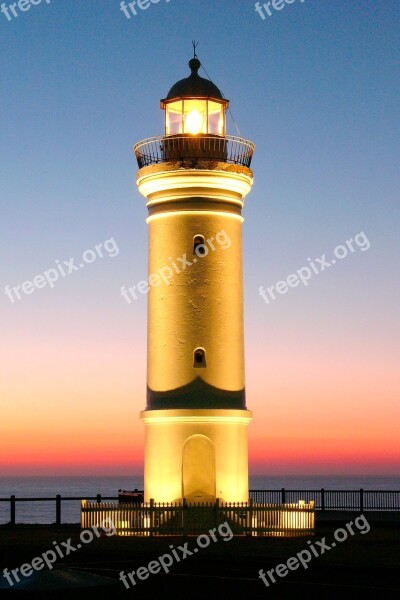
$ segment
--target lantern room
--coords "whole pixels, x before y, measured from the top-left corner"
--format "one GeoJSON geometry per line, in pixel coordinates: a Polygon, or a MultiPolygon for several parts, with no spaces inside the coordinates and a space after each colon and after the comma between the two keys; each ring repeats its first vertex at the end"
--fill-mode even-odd
{"type": "Polygon", "coordinates": [[[203,135],[224,137],[226,133],[226,111],[230,102],[223,98],[222,94],[215,84],[208,80],[199,76],[198,71],[201,65],[197,58],[192,58],[189,63],[191,71],[190,76],[177,82],[171,89],[167,97],[161,101],[161,107],[165,112],[165,136],[198,136],[203,135]]]}

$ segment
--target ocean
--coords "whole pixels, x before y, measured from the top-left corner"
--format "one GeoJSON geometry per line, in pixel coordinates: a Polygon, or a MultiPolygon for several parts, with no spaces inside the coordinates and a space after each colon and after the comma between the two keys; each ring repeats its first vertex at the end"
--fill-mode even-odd
{"type": "MultiPolygon", "coordinates": [[[[117,496],[119,489],[132,490],[136,488],[143,489],[143,477],[130,476],[110,476],[106,477],[94,476],[69,477],[65,476],[55,477],[36,476],[38,477],[0,477],[0,498],[9,498],[12,494],[18,498],[41,497],[70,496],[82,498],[91,497],[100,494],[104,497],[109,496],[117,496]]],[[[273,476],[268,477],[250,476],[250,489],[262,489],[275,490],[283,488],[297,490],[317,490],[323,487],[327,490],[357,490],[361,488],[368,490],[400,490],[400,477],[354,476],[324,476],[287,476],[283,477],[273,476]]],[[[17,502],[16,511],[16,523],[32,523],[43,524],[55,521],[55,502],[17,502]]],[[[62,523],[78,523],[80,519],[80,501],[62,501],[62,523]]],[[[10,507],[8,502],[0,502],[0,524],[4,524],[10,521],[10,507]]]]}

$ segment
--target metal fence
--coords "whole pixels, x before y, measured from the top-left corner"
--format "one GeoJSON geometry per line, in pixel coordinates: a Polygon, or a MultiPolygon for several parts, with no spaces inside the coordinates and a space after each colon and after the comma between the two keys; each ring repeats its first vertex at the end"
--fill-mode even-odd
{"type": "Polygon", "coordinates": [[[228,136],[223,137],[206,135],[192,136],[160,136],[149,138],[137,143],[134,147],[135,154],[139,168],[170,161],[218,161],[250,167],[255,146],[252,142],[236,136],[228,136]]]}
{"type": "Polygon", "coordinates": [[[117,535],[128,536],[150,536],[195,535],[208,533],[226,522],[234,535],[253,536],[282,536],[286,537],[310,535],[314,534],[314,503],[288,504],[284,505],[276,504],[267,505],[254,503],[250,499],[248,503],[209,503],[157,503],[153,501],[139,505],[108,502],[100,503],[83,500],[81,508],[81,529],[113,525],[117,535]]]}
{"type": "MultiPolygon", "coordinates": [[[[277,490],[250,490],[249,495],[254,504],[281,504],[296,503],[303,499],[306,503],[314,501],[316,511],[338,510],[362,512],[367,511],[375,511],[379,512],[390,511],[400,511],[400,490],[394,491],[362,490],[328,490],[324,489],[308,490],[288,490],[284,488],[277,490]]],[[[0,498],[0,503],[9,504],[9,524],[14,525],[18,522],[17,515],[17,504],[24,503],[49,503],[54,506],[49,510],[49,521],[59,526],[62,522],[62,504],[66,502],[80,502],[83,497],[69,497],[58,495],[54,497],[46,497],[42,498],[34,497],[17,497],[13,495],[7,498],[0,498]],[[54,515],[52,518],[51,509],[54,515]]],[[[87,500],[99,503],[103,501],[116,501],[118,497],[103,497],[99,494],[96,496],[87,498],[87,500]]]]}
{"type": "Polygon", "coordinates": [[[283,488],[279,490],[254,490],[250,491],[250,497],[256,502],[268,503],[275,502],[280,502],[282,503],[314,500],[316,510],[322,511],[326,510],[365,511],[400,511],[400,490],[396,491],[390,491],[368,490],[361,489],[355,490],[327,490],[323,488],[316,490],[288,490],[283,488]]]}

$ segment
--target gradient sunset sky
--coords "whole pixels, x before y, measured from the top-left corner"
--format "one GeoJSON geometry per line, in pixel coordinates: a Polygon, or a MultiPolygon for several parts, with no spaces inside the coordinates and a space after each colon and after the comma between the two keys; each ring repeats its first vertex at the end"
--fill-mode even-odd
{"type": "MultiPolygon", "coordinates": [[[[129,287],[147,277],[147,233],[145,201],[135,188],[136,164],[131,145],[142,139],[163,133],[163,114],[158,105],[173,83],[189,74],[187,63],[192,56],[191,39],[199,40],[198,55],[212,79],[229,99],[241,135],[255,142],[254,187],[245,204],[244,245],[247,406],[255,413],[249,430],[250,470],[252,474],[400,474],[399,183],[399,2],[395,0],[352,2],[317,0],[296,1],[262,21],[252,1],[162,0],[128,20],[120,10],[119,0],[54,1],[35,6],[10,21],[0,12],[1,109],[1,212],[0,474],[142,474],[144,429],[138,415],[145,405],[146,379],[146,295],[129,304],[120,295],[121,286],[129,287]],[[55,283],[11,303],[4,286],[16,286],[73,257],[78,264],[84,252],[113,237],[119,254],[101,258],[55,283]],[[360,247],[310,279],[308,286],[299,285],[267,304],[258,291],[276,284],[323,254],[331,261],[334,249],[362,231],[369,249],[360,247]]],[[[229,134],[238,134],[230,119],[229,134]]]]}

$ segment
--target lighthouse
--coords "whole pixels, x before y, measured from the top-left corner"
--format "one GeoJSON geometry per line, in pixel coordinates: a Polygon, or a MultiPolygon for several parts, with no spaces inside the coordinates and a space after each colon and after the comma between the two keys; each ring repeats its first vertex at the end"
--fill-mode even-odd
{"type": "Polygon", "coordinates": [[[254,145],[247,140],[226,134],[226,114],[229,103],[215,84],[199,75],[200,62],[196,56],[189,63],[190,75],[177,82],[161,102],[165,124],[164,134],[137,143],[134,148],[139,168],[137,175],[138,190],[147,200],[148,256],[147,403],[140,415],[145,427],[144,502],[181,502],[184,497],[189,502],[248,502],[248,428],[252,415],[246,404],[245,388],[242,253],[242,211],[245,197],[251,190],[253,174],[250,168],[254,145]]]}

